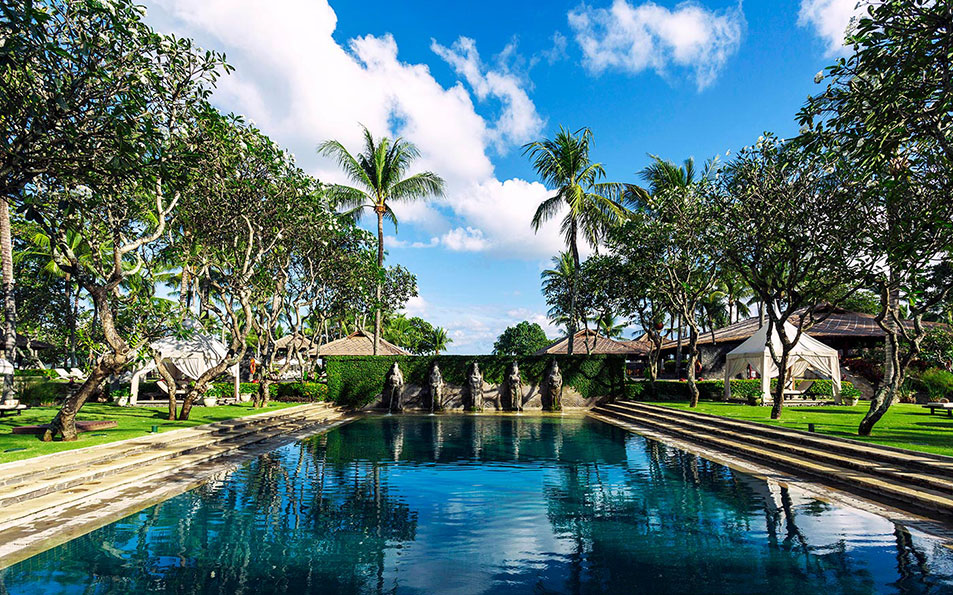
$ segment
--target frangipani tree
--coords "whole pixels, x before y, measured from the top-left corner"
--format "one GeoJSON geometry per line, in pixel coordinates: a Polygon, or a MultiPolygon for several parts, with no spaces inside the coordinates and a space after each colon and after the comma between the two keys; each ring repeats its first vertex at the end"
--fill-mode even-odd
{"type": "Polygon", "coordinates": [[[724,170],[722,192],[718,194],[724,256],[732,269],[742,276],[759,301],[764,303],[769,327],[767,344],[779,373],[771,416],[774,420],[780,418],[787,378],[789,356],[804,330],[816,321],[815,310],[824,303],[840,301],[857,289],[856,255],[860,254],[864,217],[856,194],[845,191],[836,175],[828,171],[810,154],[768,135],[754,147],[744,150],[724,170]],[[782,330],[795,313],[799,313],[794,337],[782,330]],[[778,337],[781,347],[778,353],[771,337],[778,337]]]}
{"type": "Polygon", "coordinates": [[[846,41],[855,48],[853,55],[839,61],[816,79],[827,84],[822,92],[810,98],[798,116],[803,128],[801,141],[843,179],[848,192],[862,198],[859,207],[866,220],[865,248],[858,257],[864,264],[866,286],[877,289],[881,301],[877,322],[885,334],[884,376],[857,431],[868,436],[899,393],[909,364],[917,358],[927,331],[923,321],[926,314],[949,299],[953,289],[953,182],[953,99],[949,43],[953,10],[949,3],[920,0],[886,0],[869,4],[846,41]]]}
{"type": "MultiPolygon", "coordinates": [[[[355,156],[339,141],[331,140],[320,143],[318,150],[321,154],[334,158],[354,186],[336,185],[330,189],[337,204],[346,208],[357,217],[363,209],[370,209],[376,214],[378,246],[377,266],[383,269],[384,251],[384,219],[391,221],[396,227],[397,219],[391,207],[392,202],[419,200],[443,195],[445,182],[437,174],[427,171],[407,176],[408,171],[420,154],[416,146],[403,138],[390,139],[386,137],[375,139],[369,130],[362,126],[364,139],[363,151],[355,156]]],[[[374,345],[373,352],[377,355],[381,330],[381,308],[379,303],[375,307],[374,345]]],[[[380,302],[382,298],[382,282],[378,282],[376,300],[380,302]]]]}

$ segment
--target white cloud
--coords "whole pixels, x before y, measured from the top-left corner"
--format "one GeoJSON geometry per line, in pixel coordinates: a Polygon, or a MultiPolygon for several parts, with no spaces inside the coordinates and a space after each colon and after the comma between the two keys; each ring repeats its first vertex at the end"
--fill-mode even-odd
{"type": "Polygon", "coordinates": [[[747,23],[740,7],[719,11],[710,10],[695,2],[683,2],[671,10],[649,1],[635,7],[624,0],[615,0],[609,9],[595,9],[584,4],[569,13],[568,18],[584,56],[584,65],[593,73],[598,74],[612,68],[636,74],[650,68],[662,76],[667,76],[672,66],[692,70],[698,90],[702,90],[714,81],[730,56],[737,52],[747,23]]]}
{"type": "Polygon", "coordinates": [[[481,230],[469,226],[465,228],[459,227],[451,230],[442,236],[441,241],[442,245],[453,251],[458,251],[477,252],[485,250],[489,245],[481,230]]]}
{"type": "Polygon", "coordinates": [[[813,27],[816,35],[826,43],[828,56],[843,55],[848,51],[844,44],[846,33],[851,24],[851,18],[860,15],[863,9],[858,7],[858,3],[865,4],[862,0],[801,0],[798,23],[799,25],[813,27]]]}
{"type": "Polygon", "coordinates": [[[489,120],[478,113],[470,92],[462,82],[446,88],[435,80],[427,65],[401,62],[396,41],[391,35],[358,37],[340,44],[333,37],[338,19],[326,0],[275,0],[265,9],[255,0],[148,0],[150,22],[161,30],[195,38],[200,45],[225,51],[236,72],[221,79],[215,98],[217,104],[253,119],[270,136],[296,154],[300,165],[326,182],[346,181],[333,163],[316,155],[316,144],[331,137],[357,150],[361,144],[359,122],[378,134],[399,134],[418,145],[422,155],[417,167],[438,172],[447,182],[446,199],[393,205],[400,224],[411,223],[448,242],[470,238],[467,242],[452,244],[459,249],[478,249],[500,257],[533,258],[549,255],[558,245],[558,225],[548,226],[535,237],[528,223],[546,188],[523,180],[498,181],[488,154],[491,147],[523,142],[539,132],[542,122],[520,79],[503,64],[490,69],[481,62],[474,42],[462,37],[449,48],[434,45],[471,89],[477,101],[496,99],[501,106],[497,119],[489,120]],[[484,207],[500,208],[500,216],[478,210],[484,207]],[[450,233],[459,228],[477,231],[450,233]]]}
{"type": "MultiPolygon", "coordinates": [[[[474,39],[460,36],[449,48],[432,39],[431,49],[451,66],[458,75],[463,77],[481,102],[490,97],[498,99],[503,105],[499,118],[490,132],[494,142],[501,151],[508,145],[525,143],[537,136],[544,124],[518,77],[505,69],[495,70],[487,69],[480,59],[474,39]]],[[[504,49],[504,55],[515,51],[515,45],[511,44],[504,49]]]]}

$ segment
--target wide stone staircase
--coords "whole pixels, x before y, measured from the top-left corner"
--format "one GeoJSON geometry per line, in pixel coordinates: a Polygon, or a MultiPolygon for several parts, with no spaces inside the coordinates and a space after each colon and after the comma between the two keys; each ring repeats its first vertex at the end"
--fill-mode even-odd
{"type": "Polygon", "coordinates": [[[0,567],[10,563],[9,557],[23,558],[15,551],[41,541],[43,532],[57,533],[56,526],[75,525],[75,535],[91,530],[88,524],[101,525],[104,518],[113,519],[124,511],[131,512],[197,485],[222,468],[225,462],[255,456],[348,420],[352,414],[323,402],[293,407],[101,445],[32,458],[0,465],[0,567]]]}
{"type": "Polygon", "coordinates": [[[648,429],[743,458],[751,459],[797,475],[806,475],[815,480],[906,510],[946,522],[953,522],[953,457],[929,454],[753,422],[741,421],[689,411],[635,402],[621,401],[600,406],[590,411],[592,416],[633,430],[648,429]]]}

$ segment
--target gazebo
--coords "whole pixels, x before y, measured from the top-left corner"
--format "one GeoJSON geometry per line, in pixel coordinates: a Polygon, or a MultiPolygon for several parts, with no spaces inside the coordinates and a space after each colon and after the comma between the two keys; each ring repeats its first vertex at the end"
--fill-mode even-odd
{"type": "MultiPolygon", "coordinates": [[[[227,357],[228,349],[222,342],[206,334],[196,333],[185,339],[169,337],[156,341],[149,346],[158,353],[160,359],[174,378],[195,380],[227,357]]],[[[140,378],[145,374],[156,369],[155,361],[149,361],[146,365],[133,373],[131,380],[131,396],[130,401],[133,405],[137,402],[140,378]]],[[[240,381],[239,374],[241,365],[237,363],[228,370],[234,378],[234,394],[236,401],[239,397],[240,381]]],[[[168,388],[174,391],[174,386],[168,388]]]]}
{"type": "MultiPolygon", "coordinates": [[[[770,379],[778,376],[778,369],[771,355],[771,349],[768,345],[768,335],[769,325],[764,325],[735,349],[729,352],[726,357],[725,374],[725,398],[730,397],[730,379],[745,370],[749,365],[761,375],[763,393],[767,399],[770,394],[770,379]]],[[[802,332],[789,355],[787,377],[793,379],[810,369],[819,375],[833,380],[835,401],[839,402],[841,387],[841,376],[838,351],[802,332]]],[[[781,339],[776,332],[772,332],[771,341],[776,354],[780,354],[782,350],[781,339]]],[[[798,332],[792,324],[785,322],[784,331],[786,338],[793,339],[798,332]]]]}

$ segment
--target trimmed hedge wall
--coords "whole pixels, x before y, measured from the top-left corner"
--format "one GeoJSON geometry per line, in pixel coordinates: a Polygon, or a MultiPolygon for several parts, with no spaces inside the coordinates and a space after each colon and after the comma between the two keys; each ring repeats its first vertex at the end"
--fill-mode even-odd
{"type": "Polygon", "coordinates": [[[575,389],[585,398],[620,394],[624,383],[625,360],[623,355],[597,355],[463,356],[329,356],[324,358],[328,381],[327,398],[339,405],[360,408],[370,403],[383,391],[386,374],[395,361],[399,364],[406,383],[423,386],[427,383],[432,364],[436,361],[446,384],[462,386],[466,384],[468,374],[473,363],[478,364],[486,382],[501,385],[512,362],[517,361],[523,382],[537,384],[543,380],[554,357],[558,363],[564,385],[575,389]]]}
{"type": "MultiPolygon", "coordinates": [[[[636,400],[680,401],[689,399],[688,383],[684,381],[657,380],[655,395],[651,394],[651,382],[630,383],[626,385],[625,399],[636,400]]],[[[730,384],[731,397],[747,400],[750,404],[758,404],[762,395],[761,380],[731,379],[730,384]]],[[[703,380],[697,382],[700,400],[720,401],[724,399],[724,380],[703,380]]],[[[833,399],[833,382],[829,380],[816,380],[805,394],[806,398],[833,399]]],[[[849,399],[860,397],[859,391],[849,382],[842,382],[842,396],[849,399]]],[[[777,380],[772,378],[771,385],[772,391],[777,386],[777,380]]]]}
{"type": "Polygon", "coordinates": [[[311,402],[326,401],[328,392],[327,384],[312,382],[284,382],[272,385],[272,393],[276,401],[291,402],[311,402]]]}

